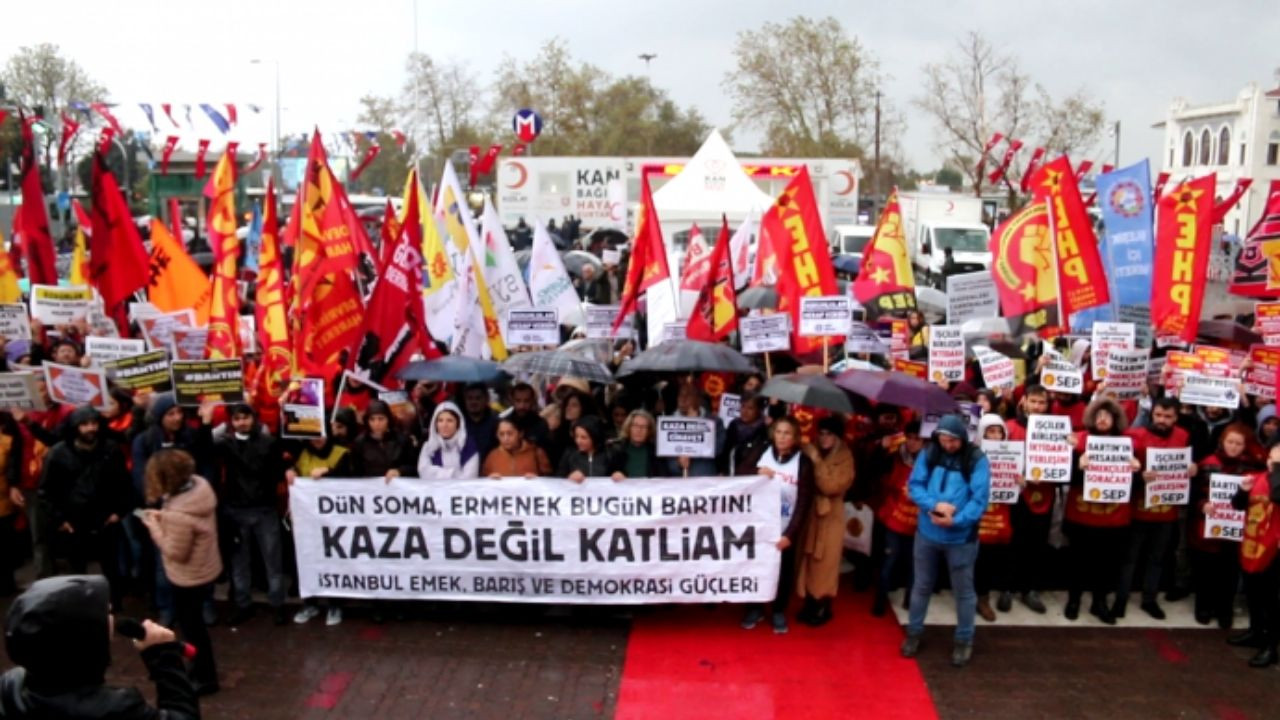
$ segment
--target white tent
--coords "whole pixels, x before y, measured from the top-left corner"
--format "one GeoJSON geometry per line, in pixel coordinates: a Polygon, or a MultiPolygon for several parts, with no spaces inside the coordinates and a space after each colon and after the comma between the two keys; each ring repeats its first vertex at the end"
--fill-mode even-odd
{"type": "Polygon", "coordinates": [[[678,175],[654,192],[653,202],[666,236],[667,227],[686,229],[695,221],[708,228],[713,242],[722,215],[727,216],[731,225],[737,225],[748,217],[756,215],[770,206],[774,199],[760,189],[746,174],[718,130],[713,130],[707,139],[678,175]]]}

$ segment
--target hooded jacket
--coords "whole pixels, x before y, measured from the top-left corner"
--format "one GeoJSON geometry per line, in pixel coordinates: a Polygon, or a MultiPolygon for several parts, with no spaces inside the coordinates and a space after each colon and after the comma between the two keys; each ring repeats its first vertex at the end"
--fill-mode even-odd
{"type": "MultiPolygon", "coordinates": [[[[39,500],[48,513],[51,528],[58,528],[66,521],[77,531],[94,532],[101,528],[112,513],[123,519],[135,505],[132,484],[122,450],[112,441],[103,437],[100,430],[95,444],[88,448],[82,447],[73,439],[64,440],[53,446],[44,460],[38,491],[39,500]]],[[[99,417],[95,409],[86,406],[77,409],[71,417],[72,427],[99,417]]]]}
{"type": "Polygon", "coordinates": [[[238,437],[229,421],[217,427],[212,434],[216,460],[221,476],[221,497],[228,508],[274,508],[277,503],[277,488],[284,476],[284,460],[278,444],[266,428],[256,421],[256,415],[254,424],[244,438],[238,437]]]}
{"type": "Polygon", "coordinates": [[[1009,440],[1009,429],[1003,418],[996,414],[992,413],[983,414],[979,421],[977,433],[977,441],[980,445],[982,440],[986,439],[986,432],[989,428],[999,426],[1004,432],[1004,439],[1009,440]]]}
{"type": "Polygon", "coordinates": [[[103,686],[104,673],[110,662],[110,641],[108,633],[109,587],[103,576],[82,576],[58,576],[37,581],[11,604],[5,623],[5,646],[10,659],[18,666],[0,676],[0,716],[8,720],[34,718],[109,718],[121,720],[187,720],[200,718],[198,702],[186,672],[177,642],[150,647],[141,654],[156,687],[158,709],[149,706],[136,688],[112,688],[103,686]]]}
{"type": "MultiPolygon", "coordinates": [[[[959,545],[977,540],[978,523],[985,511],[989,501],[990,467],[986,456],[969,442],[966,430],[959,434],[962,444],[957,453],[947,453],[938,445],[926,448],[917,458],[908,482],[909,497],[919,508],[917,534],[935,543],[946,545],[959,545]],[[942,501],[955,507],[952,525],[945,527],[935,524],[930,513],[942,501]],[[964,464],[972,459],[972,465],[966,474],[964,464]]],[[[939,431],[954,434],[961,432],[955,425],[960,425],[959,421],[951,422],[956,416],[949,415],[940,422],[939,431]]]]}
{"type": "Polygon", "coordinates": [[[353,469],[358,477],[384,477],[389,470],[396,469],[401,477],[411,477],[416,476],[415,449],[413,440],[403,433],[395,429],[393,416],[388,405],[384,402],[376,400],[370,402],[365,414],[366,422],[371,415],[381,414],[388,418],[388,427],[381,439],[376,439],[367,430],[354,440],[351,448],[353,469]]]}
{"type": "Polygon", "coordinates": [[[587,477],[604,477],[610,475],[613,467],[612,457],[607,446],[603,422],[600,418],[588,415],[581,418],[574,423],[574,429],[581,428],[586,430],[593,440],[594,450],[590,454],[581,452],[575,444],[562,455],[558,468],[558,476],[567,477],[576,472],[580,472],[587,477]]]}
{"type": "Polygon", "coordinates": [[[222,566],[218,543],[216,513],[217,500],[213,489],[204,478],[193,476],[187,486],[165,499],[163,507],[157,514],[159,524],[148,529],[161,554],[165,575],[177,587],[195,587],[211,583],[221,574],[222,566]]]}
{"type": "Polygon", "coordinates": [[[469,436],[460,409],[452,402],[446,401],[439,404],[432,413],[429,429],[429,435],[420,452],[417,467],[419,477],[429,479],[475,478],[479,475],[480,456],[475,444],[469,436]],[[437,420],[443,411],[451,413],[457,421],[457,429],[452,437],[446,440],[439,433],[436,426],[437,420]]]}
{"type": "Polygon", "coordinates": [[[201,441],[201,434],[194,432],[184,423],[172,438],[167,437],[164,429],[161,425],[161,419],[177,404],[173,393],[162,393],[154,396],[146,415],[146,428],[134,438],[131,448],[132,454],[132,472],[134,488],[139,500],[145,496],[145,467],[149,458],[159,450],[165,448],[172,448],[184,450],[191,454],[197,463],[197,471],[203,473],[212,473],[214,468],[206,466],[208,455],[208,437],[201,441]]]}

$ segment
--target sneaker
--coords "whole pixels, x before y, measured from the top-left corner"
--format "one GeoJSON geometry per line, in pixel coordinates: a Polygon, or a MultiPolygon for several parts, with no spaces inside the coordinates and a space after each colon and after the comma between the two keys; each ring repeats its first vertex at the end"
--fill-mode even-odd
{"type": "Polygon", "coordinates": [[[1007,590],[1000,593],[998,598],[996,608],[1001,612],[1007,613],[1011,611],[1013,599],[1013,594],[1007,590]]]}
{"type": "Polygon", "coordinates": [[[310,604],[306,604],[293,616],[293,622],[297,624],[305,624],[320,614],[320,607],[310,604]]]}
{"type": "Polygon", "coordinates": [[[785,613],[779,612],[775,612],[772,616],[772,626],[774,634],[786,634],[789,628],[786,619],[785,613]]]}
{"type": "Polygon", "coordinates": [[[341,608],[335,607],[331,607],[327,610],[325,622],[326,626],[335,626],[341,624],[343,617],[341,608]]]}
{"type": "Polygon", "coordinates": [[[957,642],[954,646],[951,661],[952,666],[958,668],[963,668],[970,662],[972,655],[973,648],[972,643],[961,643],[957,642]]]}
{"type": "Polygon", "coordinates": [[[1032,590],[1021,594],[1021,601],[1026,607],[1039,614],[1044,614],[1048,611],[1037,591],[1032,590]]]}
{"type": "Polygon", "coordinates": [[[740,624],[743,629],[750,630],[754,628],[764,617],[764,611],[756,606],[748,609],[743,619],[740,624]]]}
{"type": "Polygon", "coordinates": [[[903,641],[900,647],[900,655],[904,658],[914,658],[917,654],[919,650],[921,639],[919,635],[914,635],[908,634],[903,641]]]}
{"type": "Polygon", "coordinates": [[[1158,620],[1166,620],[1166,614],[1154,599],[1151,601],[1143,602],[1140,607],[1144,611],[1152,618],[1158,620]]]}

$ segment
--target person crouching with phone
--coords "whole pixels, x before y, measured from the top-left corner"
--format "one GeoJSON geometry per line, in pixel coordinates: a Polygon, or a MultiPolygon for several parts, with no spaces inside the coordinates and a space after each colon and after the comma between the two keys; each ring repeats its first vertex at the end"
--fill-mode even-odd
{"type": "Polygon", "coordinates": [[[197,695],[216,693],[219,688],[211,640],[202,616],[203,605],[222,569],[217,536],[216,511],[217,499],[213,489],[205,479],[195,474],[195,464],[192,456],[181,450],[167,449],[156,452],[148,461],[145,471],[146,498],[149,504],[162,501],[161,510],[140,510],[140,519],[147,528],[160,552],[166,576],[174,587],[175,618],[180,633],[196,650],[192,671],[197,695]]]}
{"type": "Polygon", "coordinates": [[[955,414],[942,417],[928,448],[919,455],[908,482],[909,497],[919,507],[919,518],[914,546],[914,581],[911,593],[907,635],[900,649],[902,657],[911,658],[917,655],[928,607],[940,566],[944,561],[948,569],[958,617],[951,664],[957,668],[967,665],[972,655],[977,598],[974,583],[974,574],[978,550],[978,525],[989,501],[990,470],[987,458],[969,439],[966,420],[955,414]]]}

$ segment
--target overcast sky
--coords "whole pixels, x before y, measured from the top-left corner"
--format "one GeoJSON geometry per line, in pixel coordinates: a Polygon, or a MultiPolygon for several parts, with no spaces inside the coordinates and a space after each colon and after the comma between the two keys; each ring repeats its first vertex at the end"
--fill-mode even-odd
{"type": "MultiPolygon", "coordinates": [[[[486,83],[504,53],[526,59],[555,34],[566,39],[573,55],[617,75],[644,72],[638,53],[654,52],[651,79],[683,105],[694,104],[716,126],[730,123],[732,106],[721,85],[737,32],[797,15],[834,16],[875,55],[890,78],[886,93],[907,116],[904,150],[909,164],[921,170],[938,166],[932,123],[911,106],[926,62],[941,61],[964,32],[977,28],[1021,61],[1023,70],[1057,97],[1082,86],[1104,103],[1109,121],[1122,121],[1122,163],[1159,153],[1163,135],[1149,126],[1164,118],[1172,98],[1182,96],[1197,104],[1230,99],[1250,81],[1272,88],[1280,61],[1280,3],[1275,0],[1076,0],[1069,2],[914,0],[899,3],[736,0],[649,0],[638,3],[561,0],[490,3],[417,1],[417,47],[437,57],[465,60],[486,83]]],[[[0,58],[6,58],[24,43],[55,42],[110,91],[110,100],[122,103],[258,103],[264,115],[246,118],[237,134],[244,144],[269,140],[275,58],[280,61],[285,131],[350,129],[354,124],[358,98],[365,93],[394,94],[402,86],[404,57],[415,47],[414,0],[310,0],[302,4],[273,0],[64,0],[21,3],[20,20],[10,11],[0,42],[0,58]]],[[[759,136],[739,131],[734,138],[738,150],[754,150],[759,136]]],[[[1110,161],[1112,141],[1103,137],[1095,159],[1110,161]]],[[[197,136],[217,135],[206,122],[201,132],[183,132],[185,144],[197,136]]],[[[128,124],[145,122],[127,109],[121,116],[128,124]]]]}

